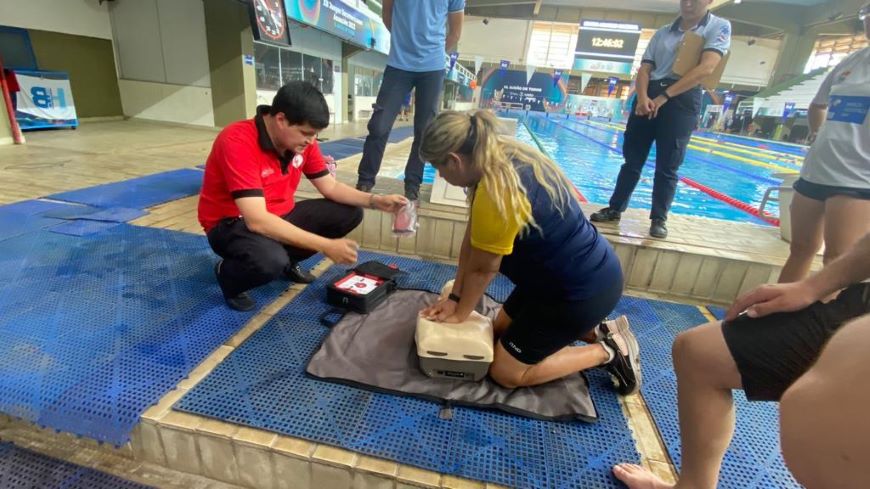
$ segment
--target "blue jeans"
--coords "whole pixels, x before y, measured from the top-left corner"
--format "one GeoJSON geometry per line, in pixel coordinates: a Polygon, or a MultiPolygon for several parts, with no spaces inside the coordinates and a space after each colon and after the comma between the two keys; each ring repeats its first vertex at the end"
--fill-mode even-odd
{"type": "Polygon", "coordinates": [[[424,163],[418,154],[423,132],[428,124],[437,113],[445,74],[444,70],[424,72],[411,72],[387,66],[384,73],[382,82],[368,127],[369,133],[366,139],[362,158],[358,170],[358,185],[373,186],[381,165],[390,132],[404,100],[412,88],[416,88],[414,122],[414,139],[405,170],[405,195],[416,199],[422,180],[424,163]]]}

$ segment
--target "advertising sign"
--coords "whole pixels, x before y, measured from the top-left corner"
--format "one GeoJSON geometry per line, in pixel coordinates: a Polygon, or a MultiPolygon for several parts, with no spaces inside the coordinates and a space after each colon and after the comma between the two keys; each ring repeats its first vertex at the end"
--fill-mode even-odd
{"type": "Polygon", "coordinates": [[[17,94],[17,104],[15,116],[22,130],[55,127],[77,127],[78,123],[71,89],[68,74],[63,72],[23,71],[16,70],[16,76],[21,90],[17,94]]]}
{"type": "Polygon", "coordinates": [[[379,16],[368,9],[364,2],[353,0],[284,0],[287,18],[312,26],[364,48],[373,50],[389,55],[390,39],[389,32],[379,16]]]}

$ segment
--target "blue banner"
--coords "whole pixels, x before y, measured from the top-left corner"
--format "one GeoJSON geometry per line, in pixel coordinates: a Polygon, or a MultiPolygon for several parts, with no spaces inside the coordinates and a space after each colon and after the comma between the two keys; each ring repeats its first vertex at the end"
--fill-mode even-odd
{"type": "Polygon", "coordinates": [[[618,83],[619,79],[615,77],[609,77],[608,80],[608,97],[612,95],[616,88],[618,83]]]}
{"type": "Polygon", "coordinates": [[[388,54],[390,45],[390,34],[383,23],[379,15],[375,14],[362,4],[361,9],[350,5],[341,0],[284,0],[287,18],[305,24],[310,25],[364,48],[388,54]]]}
{"type": "Polygon", "coordinates": [[[503,73],[507,70],[510,64],[509,60],[501,60],[500,65],[500,71],[503,73]]]}
{"type": "Polygon", "coordinates": [[[449,66],[448,71],[452,71],[457,61],[458,57],[458,52],[451,52],[449,56],[449,66]]]}
{"type": "Polygon", "coordinates": [[[502,75],[494,76],[496,72],[492,71],[484,76],[482,81],[481,102],[481,107],[503,108],[539,111],[552,110],[552,106],[564,104],[567,94],[562,86],[553,84],[551,75],[539,72],[534,73],[528,82],[525,71],[505,70],[502,75]]]}
{"type": "Polygon", "coordinates": [[[782,121],[785,122],[794,111],[796,104],[793,102],[786,102],[784,108],[782,117],[782,121]]]}
{"type": "Polygon", "coordinates": [[[554,71],[553,78],[553,82],[554,86],[558,84],[561,78],[562,74],[562,70],[557,69],[555,70],[554,71]]]}
{"type": "Polygon", "coordinates": [[[735,96],[735,94],[730,92],[726,92],[725,95],[723,105],[722,113],[724,114],[728,111],[734,100],[735,96]]]}

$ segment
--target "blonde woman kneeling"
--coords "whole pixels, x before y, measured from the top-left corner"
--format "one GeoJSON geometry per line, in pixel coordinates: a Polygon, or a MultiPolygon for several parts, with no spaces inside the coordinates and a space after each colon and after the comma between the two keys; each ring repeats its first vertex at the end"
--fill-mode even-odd
{"type": "Polygon", "coordinates": [[[635,393],[641,382],[637,342],[625,322],[600,324],[615,307],[623,291],[622,269],[612,248],[583,215],[572,186],[554,162],[536,150],[513,139],[497,134],[498,119],[489,112],[479,111],[471,115],[458,112],[442,112],[426,129],[420,151],[423,161],[429,161],[449,184],[469,188],[471,207],[470,218],[461,249],[458,269],[451,296],[421,312],[427,318],[445,322],[463,322],[470,314],[499,270],[517,286],[495,319],[496,351],[490,374],[494,381],[508,388],[541,384],[593,367],[604,366],[613,377],[620,394],[635,393]],[[570,346],[580,338],[590,345],[570,346]]]}

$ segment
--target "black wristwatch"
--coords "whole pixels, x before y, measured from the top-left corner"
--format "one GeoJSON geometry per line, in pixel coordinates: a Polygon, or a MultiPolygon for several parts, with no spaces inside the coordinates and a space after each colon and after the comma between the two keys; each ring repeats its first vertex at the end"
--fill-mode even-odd
{"type": "Polygon", "coordinates": [[[448,296],[448,299],[457,303],[461,302],[460,301],[460,296],[457,295],[451,292],[448,296]]]}

